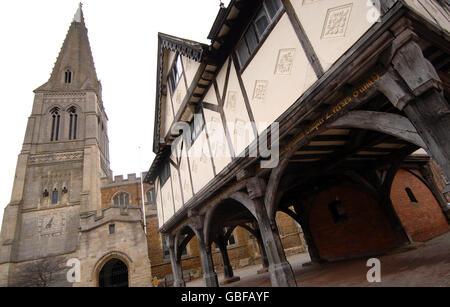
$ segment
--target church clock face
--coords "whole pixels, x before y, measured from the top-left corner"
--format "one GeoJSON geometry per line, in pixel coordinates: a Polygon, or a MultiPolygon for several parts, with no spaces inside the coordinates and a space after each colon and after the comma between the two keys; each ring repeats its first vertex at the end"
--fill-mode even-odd
{"type": "Polygon", "coordinates": [[[40,217],[38,223],[38,230],[41,237],[54,237],[59,236],[63,234],[65,229],[65,218],[63,214],[48,214],[40,217]]]}

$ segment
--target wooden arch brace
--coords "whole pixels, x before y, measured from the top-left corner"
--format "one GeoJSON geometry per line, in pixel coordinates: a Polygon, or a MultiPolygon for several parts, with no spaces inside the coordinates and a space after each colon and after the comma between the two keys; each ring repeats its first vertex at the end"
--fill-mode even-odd
{"type": "Polygon", "coordinates": [[[382,112],[368,111],[352,111],[327,126],[330,128],[355,128],[372,130],[387,134],[402,139],[427,150],[427,147],[408,118],[395,114],[382,112]]]}

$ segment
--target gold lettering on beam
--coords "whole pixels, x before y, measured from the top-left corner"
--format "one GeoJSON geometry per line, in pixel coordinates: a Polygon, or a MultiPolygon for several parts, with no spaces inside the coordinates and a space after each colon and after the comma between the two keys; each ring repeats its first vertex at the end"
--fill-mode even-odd
{"type": "Polygon", "coordinates": [[[331,118],[342,110],[346,106],[350,103],[375,85],[375,84],[381,77],[379,73],[375,72],[366,80],[359,86],[355,88],[351,91],[352,95],[347,96],[340,101],[333,107],[317,120],[303,132],[288,144],[287,144],[283,150],[281,150],[280,155],[291,149],[294,145],[313,132],[318,130],[327,120],[331,118]]]}

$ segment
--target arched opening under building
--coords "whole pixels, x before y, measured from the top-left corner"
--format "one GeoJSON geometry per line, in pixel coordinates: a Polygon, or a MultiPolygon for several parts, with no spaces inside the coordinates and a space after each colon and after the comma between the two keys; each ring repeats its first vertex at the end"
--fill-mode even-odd
{"type": "Polygon", "coordinates": [[[128,287],[129,283],[128,276],[128,268],[126,264],[122,261],[116,258],[113,258],[106,262],[103,266],[99,274],[99,287],[128,287]]]}

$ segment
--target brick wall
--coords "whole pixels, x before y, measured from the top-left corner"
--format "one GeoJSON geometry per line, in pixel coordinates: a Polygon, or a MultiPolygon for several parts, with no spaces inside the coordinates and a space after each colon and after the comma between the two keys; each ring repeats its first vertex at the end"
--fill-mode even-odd
{"type": "MultiPolygon", "coordinates": [[[[120,191],[128,193],[130,196],[130,204],[136,207],[137,203],[137,198],[142,199],[141,192],[141,187],[139,181],[132,181],[130,182],[125,182],[120,185],[114,185],[103,187],[101,191],[102,203],[102,208],[104,208],[113,205],[113,197],[116,193],[120,191]]],[[[144,194],[151,186],[147,184],[144,184],[144,194]]],[[[144,197],[146,201],[146,196],[144,196],[144,197]]]]}
{"type": "Polygon", "coordinates": [[[443,214],[438,202],[425,184],[418,178],[406,170],[401,169],[397,173],[394,179],[391,190],[391,200],[396,211],[402,223],[414,241],[425,241],[448,231],[449,226],[443,214]],[[418,202],[411,202],[406,191],[408,187],[411,191],[418,202]]]}
{"type": "Polygon", "coordinates": [[[345,186],[337,186],[321,192],[314,201],[309,220],[312,235],[321,257],[327,260],[334,260],[376,254],[387,251],[397,245],[394,236],[387,219],[376,201],[369,196],[353,188],[345,186]],[[339,198],[348,218],[347,222],[340,224],[335,224],[328,206],[332,202],[339,198]]]}

